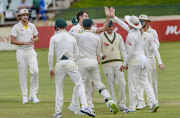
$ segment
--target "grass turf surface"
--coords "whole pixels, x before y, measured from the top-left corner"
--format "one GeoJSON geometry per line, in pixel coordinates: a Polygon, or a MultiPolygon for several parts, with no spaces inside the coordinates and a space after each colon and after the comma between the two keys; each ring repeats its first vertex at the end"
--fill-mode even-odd
{"type": "MultiPolygon", "coordinates": [[[[38,104],[34,104],[30,101],[29,104],[22,105],[21,92],[19,82],[17,66],[16,57],[16,51],[4,51],[0,52],[0,80],[1,78],[0,87],[0,118],[51,118],[55,108],[55,85],[54,80],[51,80],[48,74],[48,62],[47,57],[48,53],[48,49],[36,49],[38,56],[39,71],[40,85],[39,91],[37,96],[42,101],[38,104]]],[[[161,43],[161,46],[159,50],[163,62],[166,67],[165,71],[161,72],[157,66],[158,76],[159,100],[160,107],[157,113],[150,113],[148,107],[142,110],[138,110],[136,113],[128,114],[124,114],[121,112],[119,112],[115,115],[109,112],[109,110],[104,103],[103,96],[99,95],[97,91],[95,91],[94,101],[96,113],[96,117],[99,118],[142,118],[179,118],[180,112],[179,113],[180,103],[180,86],[179,88],[180,82],[180,74],[178,73],[180,69],[180,63],[179,59],[180,57],[179,53],[180,47],[180,42],[171,42],[169,43],[161,43]]],[[[74,86],[71,80],[67,78],[65,83],[64,90],[64,106],[62,112],[62,116],[65,118],[88,118],[88,116],[78,116],[73,114],[73,112],[69,111],[68,107],[70,103],[74,86]]],[[[100,67],[102,82],[106,85],[106,81],[101,66],[100,67]]],[[[126,83],[126,94],[128,100],[128,88],[126,83]]],[[[29,89],[30,74],[29,72],[28,77],[28,87],[29,89]]],[[[118,98],[117,87],[115,87],[116,95],[118,98]]]]}

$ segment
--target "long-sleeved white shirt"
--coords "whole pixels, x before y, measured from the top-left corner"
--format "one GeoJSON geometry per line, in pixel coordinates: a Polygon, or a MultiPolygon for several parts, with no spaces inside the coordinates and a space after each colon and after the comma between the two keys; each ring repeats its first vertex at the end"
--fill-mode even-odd
{"type": "Polygon", "coordinates": [[[142,36],[143,40],[143,47],[146,57],[150,57],[148,58],[154,57],[154,55],[155,55],[158,62],[158,64],[162,64],[162,61],[158,50],[155,43],[154,39],[151,34],[147,33],[148,32],[143,32],[142,36]]]}
{"type": "MultiPolygon", "coordinates": [[[[150,32],[154,33],[152,34],[157,34],[157,33],[154,29],[153,30],[150,26],[148,30],[146,34],[146,32],[143,32],[142,37],[142,39],[147,39],[145,40],[147,41],[143,40],[143,48],[144,52],[147,57],[154,57],[154,55],[155,55],[158,62],[158,64],[162,64],[161,58],[159,53],[157,44],[159,44],[155,41],[158,40],[159,43],[158,36],[156,35],[153,36],[150,32]],[[157,36],[157,38],[154,38],[154,36],[157,36]]],[[[127,24],[123,22],[123,21],[116,17],[113,19],[124,29],[128,32],[130,31],[130,29],[127,24]]],[[[128,44],[126,42],[126,50],[130,50],[128,48],[128,44]]],[[[128,54],[128,51],[127,52],[128,54]]]]}
{"type": "Polygon", "coordinates": [[[63,55],[67,57],[68,57],[69,60],[74,60],[76,62],[79,56],[79,50],[77,44],[76,39],[72,36],[65,30],[61,30],[57,32],[57,34],[51,37],[50,42],[48,57],[49,69],[49,70],[53,70],[53,61],[54,51],[56,55],[56,61],[57,63],[61,59],[63,55]]]}
{"type": "Polygon", "coordinates": [[[143,43],[141,33],[139,29],[136,29],[134,28],[130,30],[126,38],[126,45],[128,54],[123,64],[124,67],[126,67],[130,60],[139,56],[142,57],[140,56],[145,56],[144,54],[143,47],[143,43]]]}
{"type": "Polygon", "coordinates": [[[158,35],[155,29],[153,29],[149,24],[149,27],[147,31],[146,32],[152,35],[154,39],[153,39],[155,43],[155,44],[157,47],[158,50],[160,46],[160,45],[158,37],[158,35]]]}
{"type": "Polygon", "coordinates": [[[81,33],[78,33],[73,36],[77,39],[78,48],[79,46],[80,58],[98,59],[97,58],[97,56],[101,57],[101,53],[100,55],[101,50],[101,46],[99,37],[95,34],[93,33],[89,30],[85,30],[81,33]]]}

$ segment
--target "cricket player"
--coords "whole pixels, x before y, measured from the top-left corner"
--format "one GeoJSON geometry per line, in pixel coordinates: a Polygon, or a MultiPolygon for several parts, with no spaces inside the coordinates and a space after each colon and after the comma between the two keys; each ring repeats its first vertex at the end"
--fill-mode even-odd
{"type": "MultiPolygon", "coordinates": [[[[153,105],[153,107],[150,112],[156,112],[159,107],[158,102],[155,98],[155,96],[152,88],[148,80],[147,74],[147,70],[148,62],[146,57],[144,53],[143,46],[143,41],[142,36],[140,30],[139,30],[142,26],[137,16],[127,16],[129,15],[125,16],[125,20],[127,21],[128,25],[124,23],[122,26],[125,29],[129,32],[126,38],[126,46],[127,56],[124,62],[120,68],[120,71],[124,71],[124,68],[128,68],[128,77],[129,95],[129,109],[122,111],[125,113],[136,112],[136,101],[137,87],[140,86],[144,89],[147,95],[150,99],[150,101],[153,105]]],[[[116,21],[123,22],[115,16],[115,9],[111,7],[111,12],[110,14],[116,21]]]]}
{"type": "MultiPolygon", "coordinates": [[[[77,19],[79,23],[71,28],[69,32],[72,35],[74,35],[78,33],[82,33],[84,30],[83,25],[82,23],[84,19],[88,19],[89,18],[88,16],[88,12],[86,11],[81,11],[77,13],[77,19]]],[[[79,111],[80,106],[79,101],[77,94],[76,86],[74,89],[71,103],[69,107],[69,110],[73,111],[76,115],[82,115],[80,112],[80,114],[78,113],[79,111]]],[[[94,88],[91,83],[92,83],[91,79],[86,79],[86,85],[84,85],[90,89],[86,89],[87,101],[88,105],[89,103],[90,108],[94,108],[93,99],[92,101],[93,97],[92,97],[94,93],[94,88]]],[[[110,11],[108,7],[105,7],[106,21],[103,26],[104,27],[98,27],[100,28],[93,27],[91,28],[91,32],[96,33],[94,34],[99,33],[105,31],[107,29],[110,19],[110,15],[109,17],[110,11]]],[[[98,59],[98,63],[100,63],[99,58],[96,59],[98,59]]]]}
{"type": "MultiPolygon", "coordinates": [[[[105,60],[102,61],[102,64],[108,87],[108,90],[109,92],[116,104],[117,106],[117,101],[114,88],[114,84],[115,82],[118,87],[120,100],[120,104],[119,104],[121,112],[122,111],[126,109],[127,109],[126,102],[126,96],[125,91],[126,83],[124,75],[124,73],[119,71],[120,66],[121,68],[122,62],[121,55],[120,55],[121,53],[124,59],[126,58],[126,52],[123,39],[121,35],[117,33],[113,32],[114,26],[113,28],[113,23],[110,19],[109,26],[106,31],[99,36],[100,37],[101,45],[101,52],[107,56],[105,60]]],[[[111,112],[113,111],[111,110],[110,110],[111,112]]]]}
{"type": "MultiPolygon", "coordinates": [[[[150,27],[149,26],[150,30],[148,30],[153,32],[151,33],[147,32],[147,27],[146,27],[143,25],[148,25],[145,23],[150,22],[151,22],[148,18],[147,16],[142,15],[140,21],[141,21],[143,26],[142,26],[142,32],[143,44],[145,46],[143,46],[145,54],[145,55],[148,59],[148,78],[149,82],[153,88],[154,93],[157,101],[158,101],[156,94],[157,92],[157,79],[156,64],[156,60],[157,59],[159,66],[159,67],[162,71],[166,68],[165,67],[162,63],[160,55],[158,51],[159,45],[160,47],[159,42],[156,31],[150,27]],[[155,60],[155,55],[156,57],[156,59],[155,60]],[[152,35],[153,33],[154,35],[154,36],[152,35]],[[141,20],[144,19],[146,20],[141,20]],[[156,79],[154,79],[155,77],[156,79]],[[145,21],[147,22],[144,22],[145,21]]],[[[147,106],[145,104],[144,102],[143,93],[145,91],[138,86],[137,93],[137,109],[141,109],[147,106]]],[[[114,17],[114,20],[124,29],[129,32],[129,28],[128,25],[116,17],[114,17]]],[[[150,109],[152,109],[153,105],[152,105],[147,96],[147,102],[149,107],[150,105],[150,109]]]]}
{"type": "Polygon", "coordinates": [[[72,36],[66,31],[67,27],[67,24],[65,20],[60,18],[61,19],[57,19],[55,23],[55,28],[57,31],[56,35],[52,36],[50,40],[50,43],[48,56],[49,70],[49,74],[52,79],[55,74],[56,95],[56,97],[55,102],[56,100],[55,114],[53,114],[53,117],[56,118],[62,118],[61,111],[62,113],[63,101],[63,91],[64,83],[66,76],[69,76],[77,87],[79,96],[81,101],[82,107],[80,111],[90,116],[95,117],[95,114],[92,112],[87,108],[87,104],[84,87],[82,81],[82,79],[78,71],[78,69],[75,63],[78,59],[79,55],[79,50],[77,44],[76,39],[72,36]],[[54,51],[56,55],[56,63],[55,68],[55,72],[54,74],[53,67],[53,61],[54,51]]]}
{"type": "MultiPolygon", "coordinates": [[[[158,86],[157,88],[158,84],[157,75],[156,64],[156,62],[157,56],[155,60],[155,55],[151,53],[149,54],[147,54],[149,59],[151,60],[149,67],[152,67],[148,69],[148,76],[149,74],[148,78],[151,85],[154,91],[155,96],[157,101],[158,101],[158,86]]],[[[144,32],[146,32],[152,35],[154,44],[154,48],[157,48],[157,50],[159,49],[160,45],[158,38],[158,35],[155,29],[154,29],[149,25],[147,24],[152,21],[150,20],[149,20],[148,16],[143,14],[139,16],[139,19],[143,22],[143,26],[144,32]]],[[[141,98],[138,94],[137,98],[141,99],[143,102],[143,90],[141,96],[141,98]]],[[[150,108],[152,107],[152,105],[149,101],[147,97],[147,103],[150,108]]],[[[141,106],[145,106],[146,105],[142,103],[144,102],[138,104],[141,106]]],[[[152,52],[152,46],[150,47],[151,51],[148,52],[152,52]]],[[[160,63],[158,61],[158,63],[160,67],[160,63]]]]}
{"type": "Polygon", "coordinates": [[[82,77],[85,88],[86,89],[90,89],[85,86],[86,78],[87,79],[92,79],[92,81],[94,84],[98,92],[104,97],[106,104],[108,107],[113,109],[115,115],[118,111],[118,109],[117,109],[115,104],[110,95],[103,84],[101,80],[99,69],[98,61],[97,60],[97,56],[103,58],[101,59],[105,59],[106,56],[101,54],[101,46],[99,37],[95,34],[91,32],[91,30],[93,22],[91,19],[84,19],[83,22],[84,31],[81,33],[74,35],[77,41],[80,53],[80,57],[78,65],[79,71],[82,77]],[[90,78],[87,76],[90,75],[90,78]]]}
{"type": "Polygon", "coordinates": [[[34,49],[34,43],[37,42],[39,41],[38,32],[34,24],[28,22],[29,17],[29,13],[27,9],[21,9],[19,12],[18,17],[20,17],[20,19],[19,23],[15,24],[12,29],[11,34],[11,44],[13,44],[18,45],[16,55],[18,66],[19,75],[20,85],[22,93],[22,104],[24,104],[28,103],[27,80],[28,67],[29,65],[30,72],[32,76],[31,75],[30,90],[30,94],[29,99],[35,103],[39,103],[40,101],[37,97],[36,95],[38,91],[39,87],[39,72],[37,58],[37,54],[34,49]]]}

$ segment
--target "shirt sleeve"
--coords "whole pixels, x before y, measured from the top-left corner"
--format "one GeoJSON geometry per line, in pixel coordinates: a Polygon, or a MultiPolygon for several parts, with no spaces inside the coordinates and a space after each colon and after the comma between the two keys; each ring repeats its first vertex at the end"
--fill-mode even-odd
{"type": "Polygon", "coordinates": [[[74,60],[76,63],[79,57],[79,50],[76,39],[74,39],[74,51],[73,49],[74,56],[74,60]]]}
{"type": "Polygon", "coordinates": [[[97,36],[98,44],[97,43],[97,48],[96,52],[97,50],[96,55],[101,58],[102,58],[101,49],[101,43],[99,37],[97,36]]]}
{"type": "Polygon", "coordinates": [[[120,48],[119,46],[120,50],[120,51],[124,59],[125,60],[127,56],[124,44],[123,38],[120,36],[120,48]]]}
{"type": "Polygon", "coordinates": [[[121,20],[117,17],[115,15],[114,19],[122,28],[128,32],[130,31],[130,29],[126,23],[121,20]]]}
{"type": "Polygon", "coordinates": [[[92,27],[91,30],[91,32],[96,34],[97,28],[96,27],[92,27]]]}
{"type": "Polygon", "coordinates": [[[34,24],[33,36],[36,36],[38,33],[38,31],[36,27],[35,26],[34,24]]]}
{"type": "Polygon", "coordinates": [[[130,45],[129,50],[129,52],[126,58],[125,59],[124,63],[123,64],[124,67],[126,67],[132,56],[134,52],[135,48],[135,38],[134,40],[133,36],[129,35],[126,40],[130,41],[132,41],[128,43],[130,43],[129,47],[130,45]]]}
{"type": "Polygon", "coordinates": [[[149,38],[150,36],[150,44],[151,48],[153,51],[153,52],[155,55],[158,62],[158,64],[162,64],[162,62],[159,51],[158,50],[154,41],[153,42],[153,38],[150,34],[149,38]]]}
{"type": "Polygon", "coordinates": [[[160,45],[158,35],[156,31],[156,30],[153,29],[153,36],[157,49],[159,49],[160,45]]]}
{"type": "Polygon", "coordinates": [[[54,38],[52,37],[51,36],[49,48],[48,58],[49,70],[53,70],[53,64],[54,50],[55,46],[54,45],[54,38]]]}
{"type": "Polygon", "coordinates": [[[11,33],[11,35],[17,37],[17,30],[16,26],[13,26],[11,33]]]}
{"type": "Polygon", "coordinates": [[[74,27],[71,27],[70,31],[69,29],[69,34],[72,35],[73,35],[74,29],[74,27]]]}

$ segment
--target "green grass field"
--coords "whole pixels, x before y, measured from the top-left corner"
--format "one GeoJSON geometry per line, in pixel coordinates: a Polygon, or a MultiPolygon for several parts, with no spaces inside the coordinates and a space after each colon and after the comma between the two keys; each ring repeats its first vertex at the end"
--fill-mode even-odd
{"type": "MultiPolygon", "coordinates": [[[[17,66],[16,57],[16,51],[4,51],[0,52],[0,112],[0,118],[51,118],[55,108],[55,85],[54,80],[51,80],[48,74],[48,62],[47,57],[48,53],[48,49],[36,49],[38,56],[40,84],[39,92],[38,93],[38,98],[42,101],[38,104],[34,104],[31,102],[28,104],[23,105],[22,103],[21,92],[19,83],[17,66]]],[[[158,73],[159,103],[160,107],[157,113],[150,113],[148,107],[142,110],[137,111],[135,114],[124,114],[121,112],[119,112],[115,115],[109,112],[109,110],[104,103],[103,97],[98,94],[98,92],[95,92],[94,103],[95,103],[96,117],[99,118],[180,118],[180,76],[179,72],[180,68],[180,63],[179,59],[180,57],[179,53],[180,47],[180,42],[171,42],[169,43],[161,43],[161,46],[159,50],[164,64],[166,66],[166,70],[162,73],[158,68],[158,73]]],[[[65,83],[64,90],[64,101],[65,101],[62,113],[63,118],[88,118],[88,116],[77,116],[72,113],[74,112],[69,111],[68,108],[71,100],[73,88],[74,86],[71,80],[67,78],[65,83]]],[[[105,78],[103,74],[102,67],[100,66],[101,75],[103,83],[106,85],[105,78]]],[[[30,80],[30,74],[28,74],[28,83],[30,80]]],[[[126,89],[127,98],[128,100],[128,89],[126,89]]],[[[116,94],[117,92],[117,86],[116,88],[116,94]]]]}

